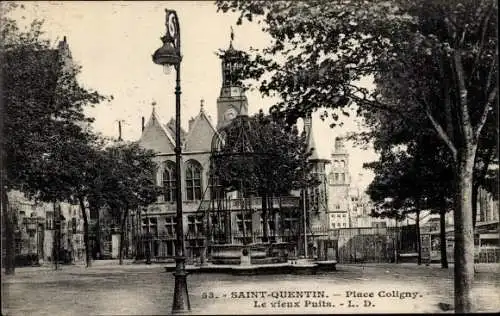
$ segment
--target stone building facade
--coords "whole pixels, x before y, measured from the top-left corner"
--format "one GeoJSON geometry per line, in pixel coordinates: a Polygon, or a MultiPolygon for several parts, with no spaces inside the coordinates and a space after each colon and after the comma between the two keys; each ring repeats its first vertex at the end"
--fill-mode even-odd
{"type": "MultiPolygon", "coordinates": [[[[220,94],[217,100],[217,122],[213,124],[211,117],[206,111],[202,99],[198,115],[189,120],[188,131],[181,130],[182,155],[181,168],[181,184],[186,255],[193,260],[204,255],[208,243],[214,243],[213,237],[217,228],[215,214],[218,210],[231,214],[223,223],[227,245],[256,245],[263,242],[264,224],[268,233],[268,241],[272,243],[286,242],[294,245],[292,252],[298,252],[298,243],[302,221],[300,197],[291,195],[286,197],[271,198],[268,204],[271,211],[265,224],[261,213],[262,201],[258,196],[244,198],[237,192],[230,192],[214,201],[213,183],[210,178],[210,161],[213,139],[218,137],[218,130],[224,127],[236,117],[248,115],[248,102],[243,89],[236,77],[239,65],[237,57],[238,53],[231,45],[221,57],[222,79],[220,94]],[[251,212],[242,210],[251,208],[251,212]]],[[[151,115],[144,127],[139,142],[142,147],[156,152],[155,161],[158,165],[157,182],[163,189],[164,194],[154,203],[138,214],[138,234],[143,237],[137,238],[138,252],[139,256],[145,253],[144,249],[151,249],[153,257],[170,258],[175,255],[176,240],[175,228],[176,224],[175,177],[175,120],[171,119],[167,124],[163,123],[153,107],[151,115]],[[144,241],[144,236],[148,236],[149,240],[144,241]]]]}
{"type": "Polygon", "coordinates": [[[15,215],[15,232],[16,256],[36,256],[39,263],[46,262],[53,262],[57,256],[59,261],[70,262],[76,262],[84,260],[85,250],[83,238],[83,222],[80,209],[77,205],[73,205],[66,203],[50,203],[36,202],[26,198],[20,191],[9,192],[9,206],[11,210],[15,215]],[[56,255],[56,249],[60,250],[56,255]]]}

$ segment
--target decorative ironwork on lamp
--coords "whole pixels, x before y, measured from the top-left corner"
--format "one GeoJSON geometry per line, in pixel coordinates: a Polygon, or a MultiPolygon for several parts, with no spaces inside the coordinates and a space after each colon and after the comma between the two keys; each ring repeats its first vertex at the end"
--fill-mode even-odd
{"type": "Polygon", "coordinates": [[[175,107],[175,131],[176,137],[175,137],[176,177],[176,215],[177,219],[176,232],[177,245],[175,258],[176,262],[174,293],[172,308],[172,313],[180,313],[190,311],[190,305],[186,279],[187,275],[185,266],[184,245],[183,222],[181,179],[181,165],[182,153],[180,120],[181,122],[180,101],[181,88],[180,85],[180,67],[182,58],[181,53],[180,31],[177,13],[173,10],[166,10],[166,35],[161,38],[163,45],[155,51],[152,57],[154,63],[164,66],[164,72],[168,73],[168,69],[172,66],[176,69],[176,81],[175,94],[176,98],[175,107]]]}

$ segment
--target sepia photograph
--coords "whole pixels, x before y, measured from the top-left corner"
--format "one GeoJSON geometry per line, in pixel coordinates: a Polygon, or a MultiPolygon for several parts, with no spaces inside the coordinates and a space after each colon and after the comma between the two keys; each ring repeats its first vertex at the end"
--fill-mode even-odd
{"type": "Polygon", "coordinates": [[[419,314],[500,312],[498,2],[494,0],[195,0],[183,1],[0,1],[0,66],[1,315],[173,315],[379,314],[392,313],[419,314]]]}

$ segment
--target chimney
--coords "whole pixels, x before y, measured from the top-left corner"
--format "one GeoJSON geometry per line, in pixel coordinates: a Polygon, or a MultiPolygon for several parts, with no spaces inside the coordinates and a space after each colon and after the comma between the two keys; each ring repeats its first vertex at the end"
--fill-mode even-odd
{"type": "Polygon", "coordinates": [[[141,131],[142,133],[144,131],[145,125],[145,118],[146,117],[142,116],[141,131]]]}
{"type": "Polygon", "coordinates": [[[121,120],[119,120],[118,123],[119,135],[118,140],[121,141],[122,141],[122,133],[121,120]]]}

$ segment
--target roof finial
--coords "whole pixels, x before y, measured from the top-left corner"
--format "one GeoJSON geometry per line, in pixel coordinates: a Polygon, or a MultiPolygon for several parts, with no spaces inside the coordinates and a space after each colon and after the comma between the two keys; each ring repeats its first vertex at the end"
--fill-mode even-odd
{"type": "Polygon", "coordinates": [[[153,100],[151,104],[152,106],[152,111],[155,115],[156,113],[156,104],[157,104],[155,100],[153,100]]]}
{"type": "Polygon", "coordinates": [[[200,112],[204,112],[204,104],[205,100],[202,98],[200,101],[200,112]]]}
{"type": "Polygon", "coordinates": [[[234,32],[232,25],[230,28],[231,32],[230,33],[230,48],[233,48],[234,32]]]}

